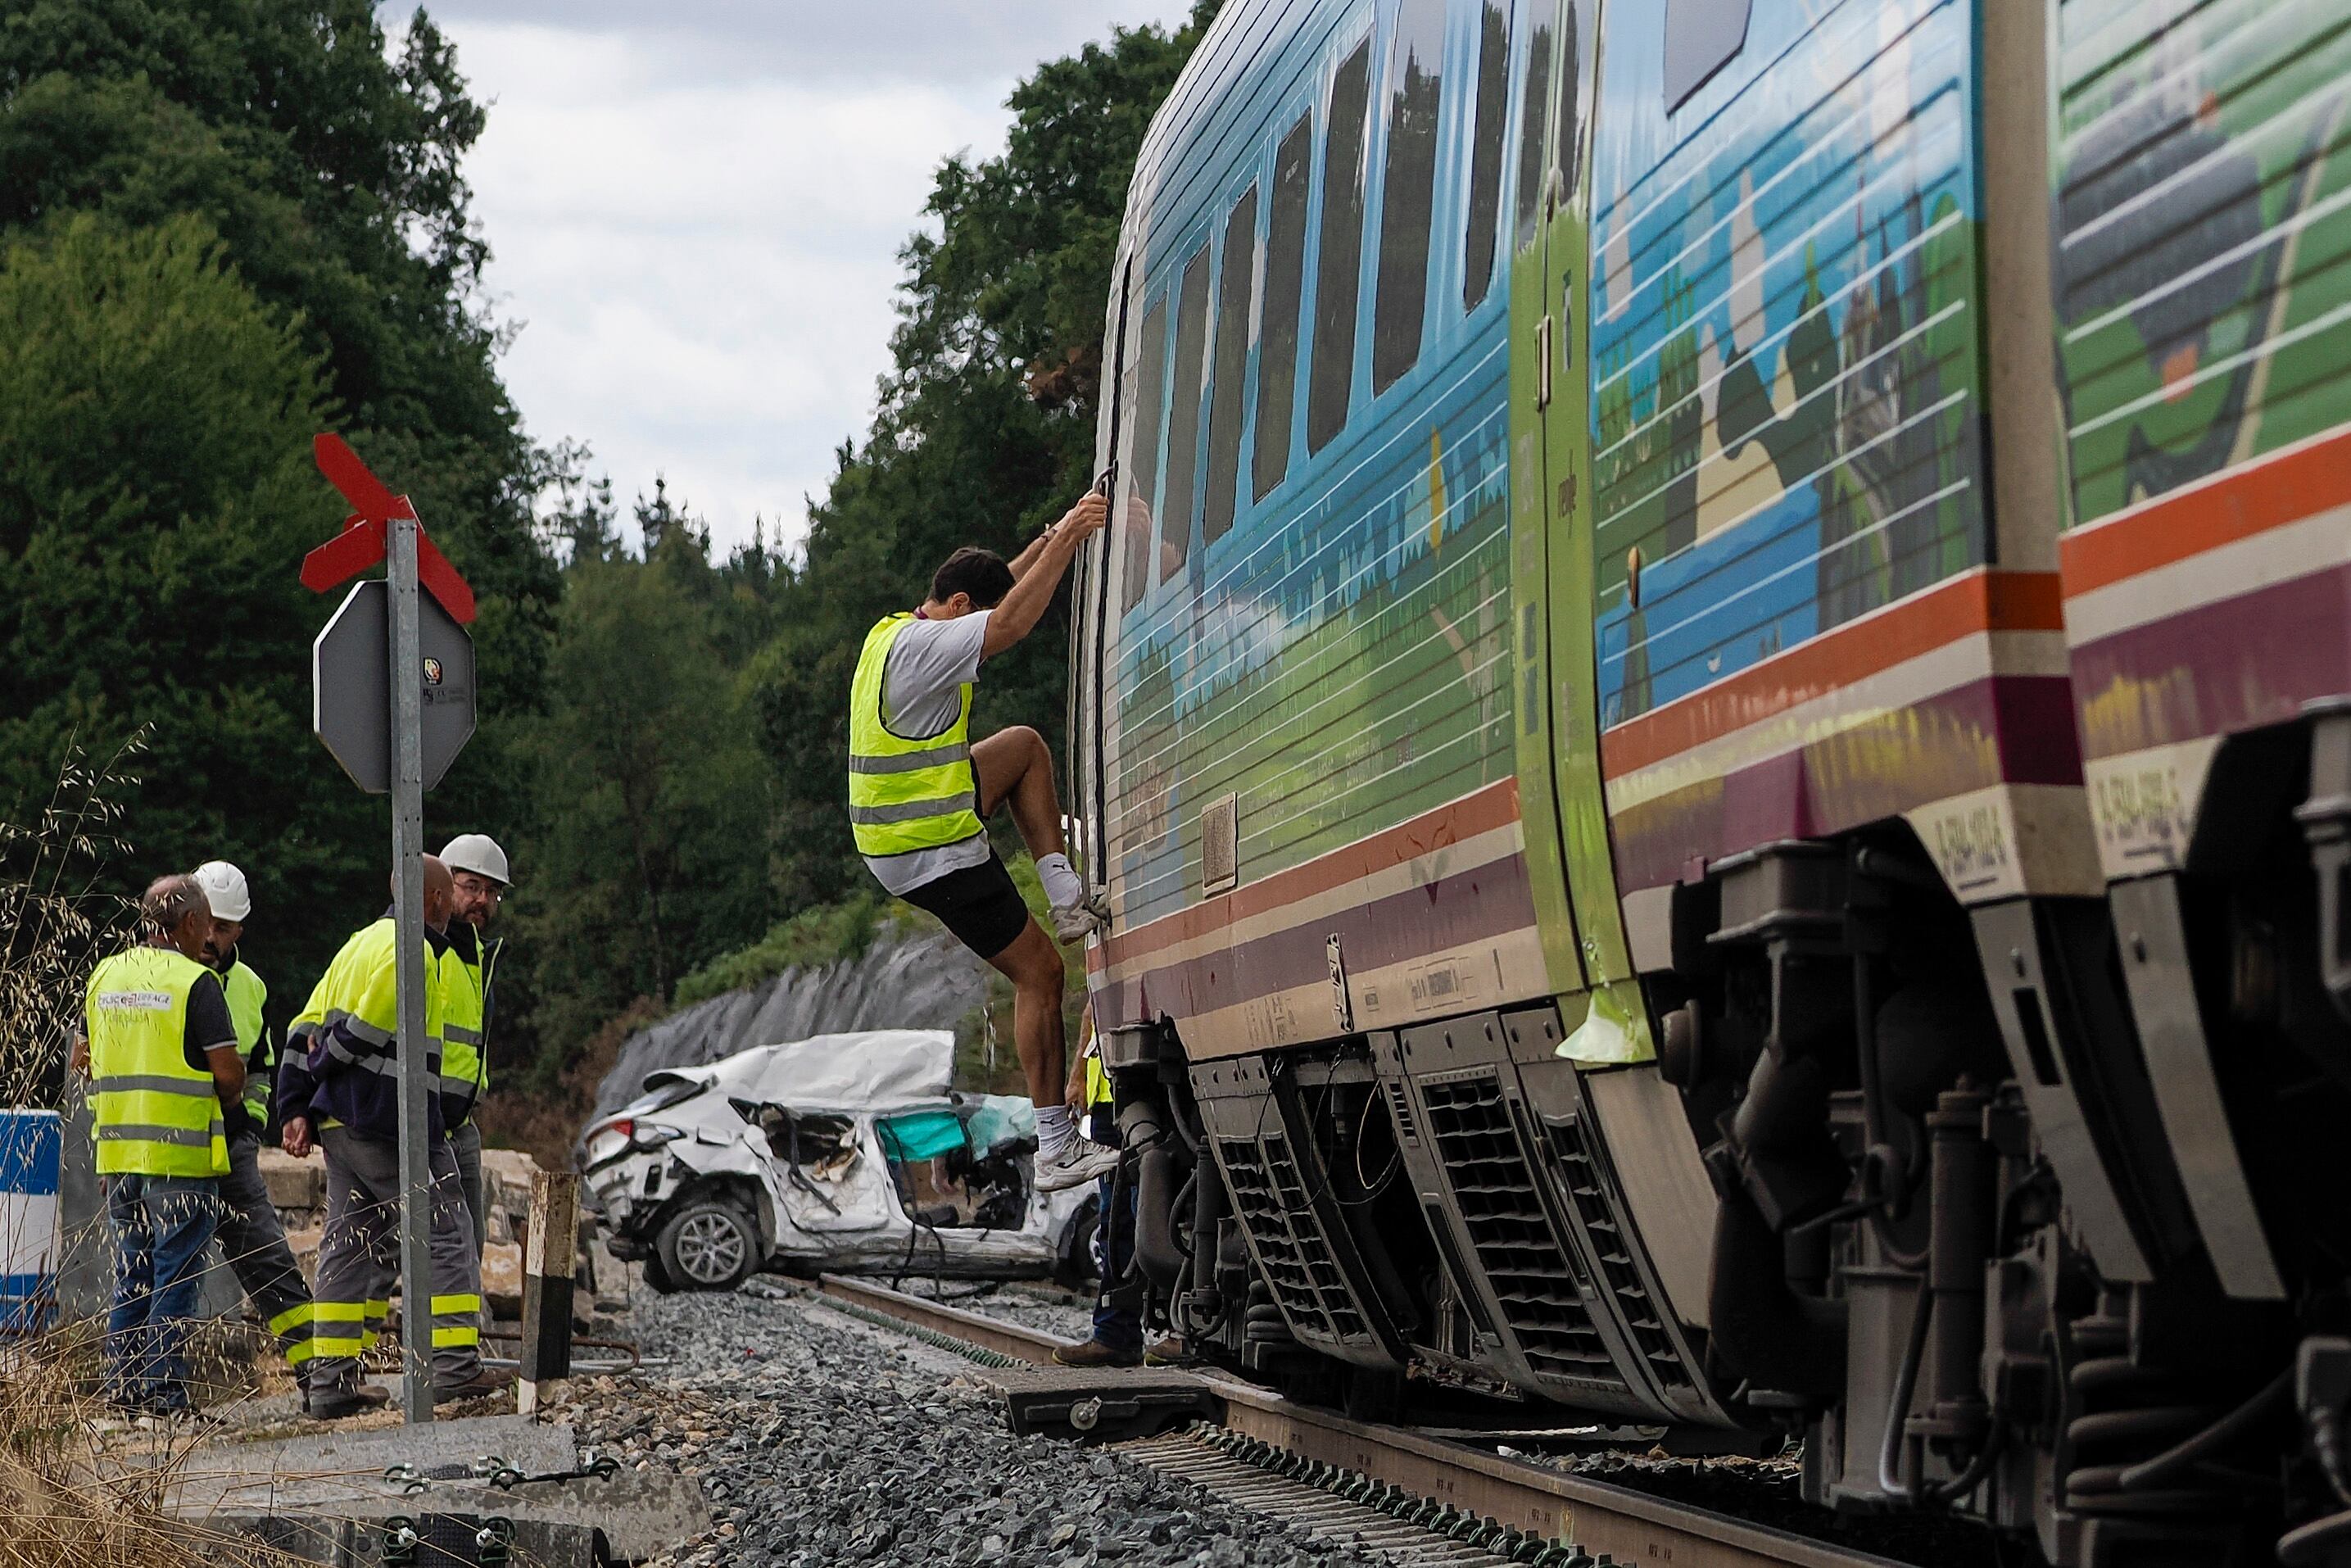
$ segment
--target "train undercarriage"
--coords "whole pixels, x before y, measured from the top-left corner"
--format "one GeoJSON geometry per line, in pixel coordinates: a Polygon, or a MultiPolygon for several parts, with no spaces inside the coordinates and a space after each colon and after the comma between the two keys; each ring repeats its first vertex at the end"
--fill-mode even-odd
{"type": "Polygon", "coordinates": [[[1807,1500],[1842,1511],[1934,1510],[1989,1525],[2011,1557],[2074,1565],[2351,1561],[2351,1473],[2340,1431],[2351,1397],[2351,1223],[2335,1139],[2351,1124],[2351,708],[2221,744],[2177,871],[2116,883],[2106,899],[2034,899],[1963,909],[1906,826],[1761,847],[1677,887],[1640,962],[1657,1060],[1601,1068],[1560,1054],[1573,1021],[1549,999],[1268,1052],[1193,1060],[1167,1021],[1104,1036],[1140,1216],[1133,1289],[1209,1358],[1369,1415],[1447,1399],[1619,1426],[1801,1438],[1807,1500]]]}

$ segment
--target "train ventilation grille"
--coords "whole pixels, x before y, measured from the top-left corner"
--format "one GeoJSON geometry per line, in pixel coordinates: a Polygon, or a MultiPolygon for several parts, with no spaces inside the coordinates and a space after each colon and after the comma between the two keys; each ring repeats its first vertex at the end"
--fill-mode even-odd
{"type": "Polygon", "coordinates": [[[1660,1308],[1645,1285],[1630,1254],[1581,1118],[1569,1116],[1545,1122],[1562,1166],[1569,1198],[1591,1240],[1606,1285],[1615,1297],[1639,1351],[1660,1384],[1672,1388],[1689,1385],[1681,1356],[1662,1321],[1660,1308]]]}
{"type": "Polygon", "coordinates": [[[1268,1286],[1291,1322],[1341,1341],[1364,1339],[1368,1333],[1325,1239],[1322,1234],[1284,1137],[1270,1133],[1259,1141],[1219,1139],[1235,1211],[1254,1239],[1268,1286]]]}
{"type": "Polygon", "coordinates": [[[1416,1118],[1412,1106],[1409,1091],[1401,1081],[1390,1081],[1385,1087],[1392,1109],[1398,1138],[1402,1143],[1416,1145],[1420,1137],[1416,1118]]]}
{"type": "Polygon", "coordinates": [[[1496,1079],[1489,1077],[1420,1084],[1431,1136],[1445,1165],[1479,1263],[1496,1292],[1504,1316],[1529,1364],[1538,1372],[1585,1381],[1620,1382],[1606,1343],[1590,1319],[1570,1263],[1554,1235],[1496,1079]]]}

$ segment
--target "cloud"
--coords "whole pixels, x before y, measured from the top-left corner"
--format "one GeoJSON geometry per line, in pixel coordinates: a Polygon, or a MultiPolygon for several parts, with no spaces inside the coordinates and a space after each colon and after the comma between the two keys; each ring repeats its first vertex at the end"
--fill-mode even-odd
{"type": "Polygon", "coordinates": [[[525,1],[434,7],[477,96],[492,101],[487,130],[465,169],[494,257],[486,279],[497,316],[521,326],[501,368],[534,438],[585,440],[624,505],[662,473],[726,546],[749,537],[755,514],[791,542],[805,533],[804,497],[823,493],[839,442],[866,428],[887,359],[901,246],[918,225],[936,165],[956,152],[998,152],[1009,120],[1001,102],[1018,76],[1123,24],[1181,20],[1183,0],[1034,0],[1027,3],[627,6],[599,0],[563,5],[525,1]],[[725,70],[684,68],[724,56],[725,70]]]}

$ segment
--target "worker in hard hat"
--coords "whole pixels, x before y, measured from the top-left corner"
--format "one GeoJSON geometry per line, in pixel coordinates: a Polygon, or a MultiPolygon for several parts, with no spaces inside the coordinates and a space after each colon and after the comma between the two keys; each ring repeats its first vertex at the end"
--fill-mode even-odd
{"type": "MultiPolygon", "coordinates": [[[[383,1404],[384,1392],[360,1383],[360,1356],[376,1343],[397,1272],[401,1203],[397,944],[394,917],[390,912],[347,940],[291,1027],[277,1098],[284,1147],[299,1158],[316,1145],[326,1156],[326,1209],[315,1292],[315,1346],[305,1406],[313,1418],[338,1419],[383,1404]]],[[[495,1392],[511,1380],[486,1370],[481,1363],[479,1270],[437,1095],[427,1097],[431,1285],[429,1302],[406,1301],[404,1332],[430,1344],[435,1402],[495,1392]]],[[[444,935],[453,899],[450,873],[436,856],[425,856],[422,905],[427,938],[423,1032],[428,1073],[440,1071],[444,935]]]]}
{"type": "Polygon", "coordinates": [[[277,1075],[274,1043],[265,1021],[267,987],[242,957],[241,940],[252,906],[248,883],[238,866],[217,859],[198,867],[193,877],[205,895],[212,918],[201,959],[219,978],[246,1068],[241,1103],[227,1111],[228,1172],[221,1178],[222,1208],[215,1232],[222,1252],[250,1303],[273,1334],[299,1389],[304,1385],[312,1352],[313,1309],[309,1289],[290,1248],[259,1167],[259,1149],[277,1134],[271,1100],[277,1075]]]}
{"type": "Polygon", "coordinates": [[[469,1209],[477,1257],[486,1244],[487,1213],[481,1160],[482,1137],[474,1114],[486,1088],[489,1026],[494,1013],[494,975],[503,939],[488,937],[486,929],[511,883],[507,856],[487,834],[469,833],[452,838],[440,855],[453,875],[454,901],[444,962],[444,1052],[440,1081],[443,1113],[469,1209]]]}
{"type": "Polygon", "coordinates": [[[243,1061],[218,978],[198,960],[213,922],[206,895],[184,874],[157,878],[140,901],[141,943],[99,963],[87,984],[84,1038],[75,1049],[75,1064],[89,1073],[96,1159],[115,1246],[115,1284],[105,1339],[110,1398],[125,1415],[171,1416],[192,1413],[183,1337],[197,1308],[203,1260],[216,1228],[220,1178],[228,1169],[225,1113],[243,1092],[243,1061]]]}

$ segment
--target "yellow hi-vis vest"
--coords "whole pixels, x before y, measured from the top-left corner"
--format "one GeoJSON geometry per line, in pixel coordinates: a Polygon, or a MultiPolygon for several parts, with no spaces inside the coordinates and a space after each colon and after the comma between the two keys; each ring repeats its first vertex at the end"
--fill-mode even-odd
{"type": "Polygon", "coordinates": [[[486,997],[494,952],[478,945],[475,950],[483,955],[483,965],[467,964],[454,946],[437,956],[442,996],[442,1056],[437,1092],[444,1096],[466,1095],[466,1114],[452,1125],[463,1124],[486,1088],[486,1059],[483,1031],[486,1017],[486,997]]]}
{"type": "Polygon", "coordinates": [[[937,736],[904,737],[889,729],[883,712],[886,663],[894,642],[914,620],[909,612],[886,616],[868,632],[854,675],[851,693],[849,799],[853,837],[861,854],[885,856],[945,846],[977,837],[986,830],[977,813],[977,778],[968,743],[973,686],[963,685],[956,720],[937,736]]]}
{"type": "Polygon", "coordinates": [[[225,1174],[228,1169],[225,1122],[216,1082],[208,1071],[190,1067],[184,1052],[189,993],[209,973],[202,965],[171,949],[142,946],[107,958],[93,972],[85,996],[98,1173],[201,1177],[225,1174]]]}
{"type": "MultiPolygon", "coordinates": [[[[338,1022],[348,1022],[356,1047],[329,1046],[329,1056],[346,1067],[397,1079],[398,1016],[394,919],[388,915],[354,933],[338,953],[288,1030],[288,1050],[310,1050],[308,1036],[338,1022]]],[[[443,1005],[445,989],[439,977],[439,958],[427,941],[424,1025],[428,1071],[438,1075],[442,1052],[443,1005]]],[[[329,1117],[325,1125],[340,1125],[329,1117]]]]}
{"type": "Polygon", "coordinates": [[[267,988],[257,974],[239,958],[220,977],[240,1050],[247,1063],[247,1075],[242,1099],[248,1113],[258,1125],[268,1122],[275,1071],[274,1054],[265,1051],[256,1056],[255,1047],[262,1040],[267,988]]]}

